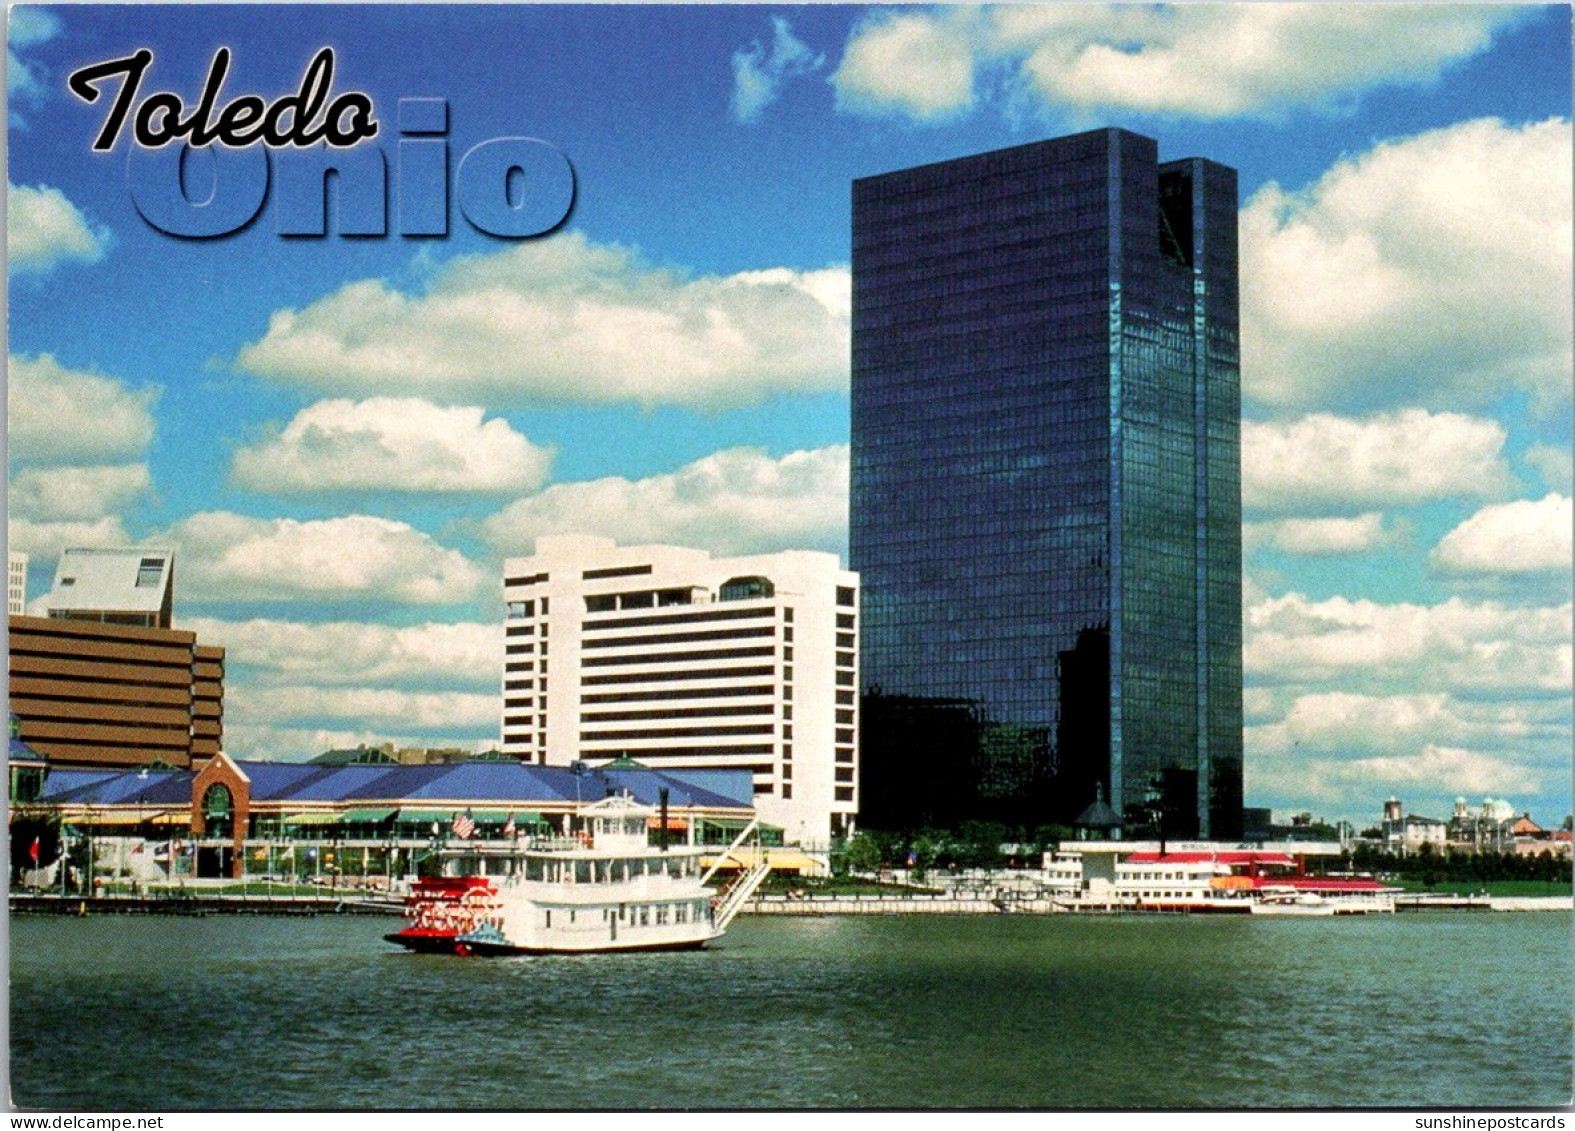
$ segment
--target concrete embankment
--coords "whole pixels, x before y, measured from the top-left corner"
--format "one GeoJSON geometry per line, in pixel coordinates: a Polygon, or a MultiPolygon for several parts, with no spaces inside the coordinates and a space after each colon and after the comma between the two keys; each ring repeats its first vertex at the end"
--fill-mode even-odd
{"type": "Polygon", "coordinates": [[[1396,910],[1401,912],[1422,911],[1487,911],[1510,912],[1547,911],[1575,911],[1575,895],[1526,897],[1522,896],[1491,896],[1484,894],[1468,895],[1421,893],[1407,893],[1396,898],[1396,910]]]}
{"type": "Polygon", "coordinates": [[[1556,896],[1554,897],[1489,897],[1490,909],[1494,911],[1567,911],[1575,910],[1575,896],[1556,896]]]}
{"type": "MultiPolygon", "coordinates": [[[[744,905],[744,914],[802,915],[897,914],[933,913],[956,914],[1014,913],[1137,914],[1155,912],[1110,904],[1076,903],[1053,905],[1050,900],[1013,893],[997,897],[952,894],[924,895],[812,895],[788,897],[780,895],[757,896],[744,905]]],[[[1395,909],[1402,912],[1470,910],[1488,912],[1575,911],[1575,897],[1509,897],[1434,895],[1400,896],[1395,909]]]]}
{"type": "Polygon", "coordinates": [[[177,897],[155,896],[108,896],[88,897],[33,894],[27,895],[12,894],[9,901],[10,914],[98,915],[111,914],[135,914],[200,916],[213,914],[258,915],[322,915],[327,914],[402,915],[402,903],[378,899],[318,897],[199,895],[177,897]]]}
{"type": "Polygon", "coordinates": [[[794,897],[776,895],[758,896],[746,903],[742,912],[749,914],[803,915],[850,914],[975,914],[1011,912],[1047,913],[1052,909],[1048,901],[1028,899],[994,899],[985,897],[941,895],[821,895],[794,897]]]}

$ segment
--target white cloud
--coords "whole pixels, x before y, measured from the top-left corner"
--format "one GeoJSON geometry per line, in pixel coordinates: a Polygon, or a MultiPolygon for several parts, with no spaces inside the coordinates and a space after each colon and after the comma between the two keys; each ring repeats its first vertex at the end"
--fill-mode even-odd
{"type": "Polygon", "coordinates": [[[108,516],[93,520],[61,521],[37,521],[11,514],[7,521],[7,540],[9,549],[26,553],[35,560],[55,560],[66,548],[127,546],[132,542],[118,517],[108,516]]]}
{"type": "Polygon", "coordinates": [[[226,747],[232,754],[283,759],[311,757],[328,749],[392,741],[398,746],[453,746],[480,748],[495,746],[500,714],[501,625],[469,622],[397,626],[346,621],[308,623],[262,618],[233,621],[210,617],[181,618],[180,626],[196,633],[200,641],[227,649],[226,747]]]}
{"type": "Polygon", "coordinates": [[[226,647],[228,670],[232,678],[244,673],[252,683],[291,686],[390,686],[426,690],[438,688],[485,688],[496,691],[500,678],[503,633],[499,624],[473,623],[429,623],[404,627],[354,622],[303,623],[260,618],[234,622],[213,618],[182,618],[181,626],[197,633],[202,642],[226,647]]]}
{"type": "Polygon", "coordinates": [[[356,726],[325,726],[276,724],[227,717],[225,721],[225,749],[230,756],[243,759],[258,758],[271,761],[304,761],[328,751],[392,743],[396,748],[455,747],[477,751],[496,748],[498,744],[496,719],[486,726],[475,725],[463,729],[436,727],[419,734],[408,724],[356,726]]]}
{"type": "Polygon", "coordinates": [[[183,519],[148,541],[179,546],[180,593],[187,600],[240,602],[302,599],[316,602],[374,600],[413,604],[461,603],[475,597],[487,577],[460,553],[443,547],[426,534],[406,524],[366,515],[349,515],[322,520],[260,519],[224,512],[201,512],[183,519]]]}
{"type": "Polygon", "coordinates": [[[1521,793],[1538,791],[1542,785],[1542,776],[1532,769],[1489,755],[1465,749],[1427,744],[1418,755],[1410,757],[1385,757],[1359,760],[1351,765],[1352,770],[1363,777],[1380,779],[1402,786],[1420,786],[1465,794],[1490,794],[1500,797],[1509,792],[1521,793]]]}
{"type": "Polygon", "coordinates": [[[903,113],[920,120],[945,119],[971,107],[974,97],[975,44],[970,41],[970,29],[952,18],[910,13],[878,16],[859,25],[849,40],[841,63],[831,78],[840,109],[880,113],[903,113]]]}
{"type": "Polygon", "coordinates": [[[840,550],[845,542],[847,514],[848,448],[842,445],[791,453],[777,460],[756,449],[732,449],[709,455],[674,472],[634,481],[618,478],[556,485],[511,505],[483,523],[483,535],[503,554],[532,552],[534,540],[541,535],[576,533],[605,535],[626,543],[663,542],[700,547],[720,554],[790,549],[840,550]]]}
{"type": "Polygon", "coordinates": [[[159,394],[155,388],[132,391],[113,378],[63,367],[48,353],[35,357],[8,355],[7,434],[11,460],[63,463],[115,459],[140,455],[154,434],[154,422],[151,409],[159,394]]]}
{"type": "Polygon", "coordinates": [[[1504,575],[1569,572],[1572,564],[1572,527],[1575,523],[1571,497],[1552,493],[1539,500],[1521,500],[1483,507],[1446,534],[1433,553],[1433,563],[1451,573],[1504,575]]]}
{"type": "Polygon", "coordinates": [[[92,228],[81,212],[57,189],[47,186],[18,186],[7,183],[7,249],[8,271],[12,274],[42,274],[67,261],[93,263],[102,258],[110,243],[110,233],[104,228],[92,228]]]}
{"type": "Polygon", "coordinates": [[[1241,115],[1268,116],[1300,104],[1339,111],[1366,89],[1387,84],[1429,82],[1447,65],[1485,49],[1498,29],[1520,18],[1518,11],[1493,7],[1280,4],[1136,6],[1013,5],[979,8],[938,8],[870,18],[854,29],[833,79],[841,108],[934,120],[973,105],[980,75],[1042,112],[1058,109],[1086,119],[1125,111],[1210,118],[1241,115]]]}
{"type": "Polygon", "coordinates": [[[1403,505],[1454,497],[1480,498],[1501,495],[1515,486],[1503,453],[1507,430],[1497,421],[1448,412],[1433,413],[1413,408],[1356,419],[1319,412],[1290,422],[1242,422],[1243,503],[1246,509],[1281,513],[1403,505]]]}
{"type": "Polygon", "coordinates": [[[553,451],[532,443],[502,419],[483,420],[484,410],[478,407],[441,407],[417,398],[373,398],[365,401],[325,400],[302,409],[279,434],[235,453],[232,472],[235,482],[255,490],[281,494],[341,491],[512,492],[536,490],[547,478],[553,451]]]}
{"type": "Polygon", "coordinates": [[[92,521],[113,515],[151,489],[151,478],[146,463],[129,464],[75,467],[35,468],[17,472],[11,480],[8,495],[11,519],[22,516],[40,520],[92,521]]]}
{"type": "Polygon", "coordinates": [[[1245,619],[1244,669],[1249,684],[1266,685],[1360,687],[1372,694],[1387,690],[1410,694],[1432,691],[1533,696],[1568,695],[1571,687],[1571,605],[1522,609],[1491,601],[1469,602],[1456,597],[1435,605],[1391,604],[1337,597],[1315,602],[1297,592],[1248,603],[1245,619]]]}
{"type": "MultiPolygon", "coordinates": [[[[1376,821],[1383,797],[1402,796],[1408,810],[1442,818],[1448,815],[1449,798],[1458,795],[1534,795],[1569,776],[1555,768],[1530,767],[1512,757],[1429,743],[1403,753],[1352,759],[1275,754],[1249,756],[1245,763],[1246,787],[1249,797],[1274,803],[1284,799],[1300,808],[1312,804],[1340,807],[1359,822],[1376,821]]],[[[1552,813],[1544,813],[1544,820],[1557,820],[1552,813]]]]}
{"type": "Polygon", "coordinates": [[[1366,153],[1340,161],[1308,188],[1292,194],[1271,183],[1255,194],[1241,213],[1241,285],[1244,394],[1281,410],[1307,405],[1490,404],[1512,389],[1531,391],[1542,403],[1561,404],[1569,397],[1571,367],[1571,131],[1569,121],[1555,119],[1519,128],[1481,119],[1378,145],[1366,153]]]}
{"type": "Polygon", "coordinates": [[[8,42],[14,46],[30,46],[52,39],[60,30],[59,20],[46,9],[35,6],[23,6],[8,12],[8,42]]]}
{"type": "Polygon", "coordinates": [[[1569,447],[1538,444],[1527,449],[1523,455],[1524,461],[1535,470],[1545,486],[1551,490],[1568,494],[1575,485],[1575,460],[1569,447]]]}
{"type": "Polygon", "coordinates": [[[59,21],[45,9],[37,6],[18,6],[7,10],[7,89],[10,106],[9,119],[12,127],[22,127],[26,125],[16,111],[19,103],[36,104],[44,97],[45,88],[34,65],[21,58],[20,51],[54,37],[60,30],[59,21]]]}
{"type": "Polygon", "coordinates": [[[1356,554],[1375,549],[1384,544],[1389,536],[1383,526],[1382,513],[1370,512],[1351,518],[1283,519],[1270,522],[1244,524],[1243,536],[1244,548],[1271,547],[1285,552],[1315,556],[1356,554]]]}
{"type": "Polygon", "coordinates": [[[1568,697],[1483,698],[1458,696],[1445,691],[1369,694],[1320,689],[1279,701],[1267,720],[1256,718],[1244,733],[1247,790],[1258,803],[1337,806],[1344,815],[1373,814],[1384,795],[1403,795],[1412,811],[1443,815],[1448,798],[1461,794],[1544,794],[1535,801],[1543,805],[1567,789],[1571,733],[1568,697]]]}
{"type": "Polygon", "coordinates": [[[405,295],[378,279],[355,282],[301,310],[275,311],[265,337],[242,348],[237,362],[251,372],[308,389],[360,396],[393,392],[511,404],[636,403],[722,407],[751,403],[777,393],[837,390],[847,383],[849,341],[847,268],[802,272],[780,269],[712,278],[651,266],[623,247],[594,245],[575,232],[489,254],[458,259],[440,269],[423,295],[405,295]]]}
{"type": "Polygon", "coordinates": [[[498,695],[454,692],[422,692],[372,688],[271,687],[242,685],[226,689],[226,711],[255,724],[262,720],[273,726],[304,722],[319,726],[354,722],[375,731],[448,729],[456,731],[499,726],[500,712],[498,695]]]}
{"type": "Polygon", "coordinates": [[[1567,706],[1559,701],[1533,700],[1502,702],[1460,699],[1443,692],[1389,695],[1374,695],[1340,691],[1324,691],[1298,696],[1282,719],[1250,728],[1254,753],[1286,752],[1300,746],[1304,754],[1316,751],[1356,751],[1376,756],[1433,742],[1467,743],[1473,746],[1521,751],[1530,746],[1545,747],[1550,740],[1564,745],[1571,728],[1567,706]]]}
{"type": "Polygon", "coordinates": [[[786,80],[813,72],[824,64],[824,56],[815,53],[794,35],[787,20],[781,17],[773,17],[773,37],[769,47],[757,41],[734,54],[732,60],[735,82],[732,105],[734,119],[745,124],[757,121],[765,108],[777,99],[782,85],[786,80]]]}

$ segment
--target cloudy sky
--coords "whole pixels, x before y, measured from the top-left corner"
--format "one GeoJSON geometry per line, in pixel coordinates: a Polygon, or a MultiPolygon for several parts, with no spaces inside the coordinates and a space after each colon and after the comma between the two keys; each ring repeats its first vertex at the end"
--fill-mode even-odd
{"type": "MultiPolygon", "coordinates": [[[[1370,823],[1388,794],[1438,815],[1455,795],[1504,797],[1548,823],[1571,809],[1571,70],[1567,7],[1298,5],[951,8],[200,8],[163,7],[12,9],[9,39],[9,545],[32,555],[32,594],[45,590],[62,546],[156,543],[177,547],[177,623],[230,650],[225,733],[232,754],[287,759],[358,741],[487,747],[497,732],[501,562],[544,533],[578,530],[734,552],[802,547],[846,550],[849,184],[854,177],[1110,124],[1158,137],[1163,159],[1199,154],[1238,167],[1242,191],[1247,802],[1370,823]],[[447,98],[450,163],[491,137],[540,137],[570,157],[578,181],[574,213],[556,234],[516,243],[479,234],[456,207],[443,238],[281,237],[275,200],[240,234],[178,241],[145,223],[127,191],[127,140],[92,154],[112,94],[89,106],[65,87],[72,70],[148,47],[155,57],[138,97],[170,90],[192,105],[217,47],[233,52],[225,96],[289,94],[323,45],[337,50],[334,89],[369,93],[394,176],[399,97],[447,98]]],[[[189,166],[188,193],[206,192],[214,173],[189,166]]]]}

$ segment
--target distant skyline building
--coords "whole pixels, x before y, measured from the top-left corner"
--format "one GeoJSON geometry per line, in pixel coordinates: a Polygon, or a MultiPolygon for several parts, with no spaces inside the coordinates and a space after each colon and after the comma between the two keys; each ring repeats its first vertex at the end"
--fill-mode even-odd
{"type": "Polygon", "coordinates": [[[580,761],[600,766],[626,759],[704,783],[703,770],[751,770],[755,805],[763,821],[781,828],[788,841],[821,848],[850,828],[857,808],[858,579],[830,553],[798,551],[724,558],[700,550],[663,545],[619,546],[610,538],[568,535],[537,539],[535,555],[506,561],[502,750],[531,763],[565,766],[580,761]]]}
{"type": "Polygon", "coordinates": [[[172,550],[151,548],[81,549],[66,549],[58,560],[54,582],[46,602],[46,614],[49,618],[169,629],[173,624],[174,554],[172,550]]]}
{"type": "Polygon", "coordinates": [[[130,547],[126,549],[68,549],[60,556],[53,589],[40,600],[48,616],[11,615],[8,619],[9,704],[19,738],[57,767],[108,768],[157,764],[184,769],[217,756],[223,746],[224,648],[199,644],[194,632],[173,629],[173,551],[130,547]]]}
{"type": "Polygon", "coordinates": [[[8,615],[20,615],[26,613],[28,554],[8,550],[8,615]]]}
{"type": "Polygon", "coordinates": [[[853,329],[850,565],[863,580],[863,823],[874,828],[992,818],[1023,826],[1067,823],[1101,799],[1136,833],[1238,837],[1242,795],[1241,577],[1236,172],[1201,158],[1159,163],[1154,139],[1108,128],[863,179],[853,184],[853,329]]]}

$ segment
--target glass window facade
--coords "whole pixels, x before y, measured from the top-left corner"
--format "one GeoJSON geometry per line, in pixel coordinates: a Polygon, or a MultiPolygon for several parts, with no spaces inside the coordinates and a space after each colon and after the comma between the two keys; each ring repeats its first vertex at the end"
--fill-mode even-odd
{"type": "Polygon", "coordinates": [[[863,583],[864,822],[874,827],[996,819],[1024,827],[1068,822],[1101,795],[1137,834],[1162,825],[1167,836],[1238,836],[1241,799],[1240,472],[1235,171],[1200,159],[1159,164],[1155,141],[1120,130],[1103,130],[859,180],[854,184],[851,562],[863,583]]]}

